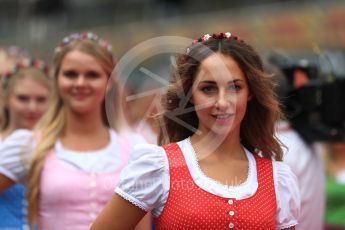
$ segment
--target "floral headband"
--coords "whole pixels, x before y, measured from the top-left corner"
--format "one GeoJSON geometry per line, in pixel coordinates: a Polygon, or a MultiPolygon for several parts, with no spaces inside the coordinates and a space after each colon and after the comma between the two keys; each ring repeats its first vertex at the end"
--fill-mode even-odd
{"type": "Polygon", "coordinates": [[[65,37],[55,49],[55,53],[59,53],[63,48],[72,42],[78,40],[90,40],[94,41],[99,44],[102,48],[106,49],[107,51],[113,58],[114,60],[114,55],[112,49],[112,47],[107,41],[100,37],[98,35],[91,32],[83,32],[79,33],[73,33],[65,37]]]}
{"type": "Polygon", "coordinates": [[[230,32],[226,32],[224,33],[215,33],[211,35],[210,34],[206,34],[197,39],[193,40],[192,44],[191,46],[187,48],[187,54],[189,53],[191,48],[195,45],[199,43],[203,43],[208,41],[217,39],[218,40],[226,40],[226,39],[230,41],[231,40],[240,41],[238,42],[243,42],[243,40],[242,40],[237,36],[232,35],[230,32]]]}
{"type": "Polygon", "coordinates": [[[22,70],[29,68],[34,68],[39,70],[46,74],[48,77],[49,73],[49,70],[48,65],[44,62],[40,60],[36,59],[32,59],[26,58],[15,64],[12,69],[2,74],[0,79],[3,84],[3,87],[6,88],[9,80],[11,77],[12,76],[16,74],[22,70]]]}

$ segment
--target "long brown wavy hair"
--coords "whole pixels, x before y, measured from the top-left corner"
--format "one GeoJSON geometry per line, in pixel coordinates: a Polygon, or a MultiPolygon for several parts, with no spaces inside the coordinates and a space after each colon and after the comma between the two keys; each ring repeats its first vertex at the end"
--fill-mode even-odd
{"type": "Polygon", "coordinates": [[[280,162],[282,159],[282,150],[279,142],[274,135],[274,128],[275,122],[279,120],[282,115],[277,98],[274,91],[274,82],[271,76],[264,71],[262,59],[252,46],[235,37],[235,39],[219,38],[214,38],[207,41],[201,41],[201,40],[187,49],[187,53],[177,57],[176,66],[166,93],[162,98],[162,104],[163,112],[158,116],[161,124],[158,139],[160,145],[172,142],[176,142],[184,139],[194,134],[198,127],[199,121],[193,105],[189,100],[190,99],[192,86],[202,61],[214,53],[219,53],[231,57],[235,60],[246,77],[252,97],[248,104],[246,113],[242,121],[240,135],[242,143],[246,148],[253,152],[261,152],[265,158],[274,158],[280,162]],[[190,112],[179,114],[174,112],[184,110],[190,112]],[[173,113],[176,119],[170,119],[173,113]],[[177,119],[183,122],[176,122],[177,119]],[[189,128],[185,124],[190,126],[189,128]]]}

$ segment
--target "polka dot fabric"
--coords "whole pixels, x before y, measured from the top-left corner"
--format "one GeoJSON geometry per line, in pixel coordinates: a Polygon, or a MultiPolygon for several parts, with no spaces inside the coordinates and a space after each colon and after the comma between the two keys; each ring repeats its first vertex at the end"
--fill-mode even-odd
{"type": "Polygon", "coordinates": [[[167,201],[160,216],[155,219],[156,229],[172,230],[189,229],[207,229],[211,230],[232,229],[254,230],[257,229],[275,229],[276,205],[276,200],[274,186],[272,163],[269,159],[259,157],[255,155],[257,167],[258,182],[259,184],[258,189],[252,197],[242,200],[230,199],[217,196],[202,189],[196,185],[191,176],[182,153],[177,143],[174,143],[163,146],[168,157],[170,174],[170,189],[167,201]]]}

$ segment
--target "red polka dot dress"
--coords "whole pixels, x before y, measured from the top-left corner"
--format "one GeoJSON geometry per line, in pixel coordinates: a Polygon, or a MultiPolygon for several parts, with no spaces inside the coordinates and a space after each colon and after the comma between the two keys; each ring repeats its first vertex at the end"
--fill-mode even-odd
{"type": "Polygon", "coordinates": [[[258,188],[255,194],[248,198],[239,200],[220,197],[204,190],[195,183],[189,171],[182,152],[180,148],[176,143],[174,143],[163,146],[168,158],[170,174],[170,189],[168,197],[162,213],[155,220],[156,229],[170,229],[174,230],[185,229],[208,229],[212,230],[229,229],[241,229],[245,230],[258,229],[276,229],[275,221],[276,219],[276,198],[273,175],[272,161],[268,159],[255,156],[257,168],[258,188]]]}

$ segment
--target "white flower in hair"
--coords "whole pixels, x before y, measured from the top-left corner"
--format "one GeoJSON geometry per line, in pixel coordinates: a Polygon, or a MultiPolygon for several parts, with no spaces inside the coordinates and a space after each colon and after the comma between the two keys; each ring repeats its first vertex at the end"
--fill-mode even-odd
{"type": "Polygon", "coordinates": [[[230,32],[226,32],[225,34],[226,38],[230,38],[231,37],[231,33],[230,32]]]}
{"type": "Polygon", "coordinates": [[[190,52],[190,48],[187,48],[186,50],[186,54],[189,54],[190,52]]]}
{"type": "Polygon", "coordinates": [[[212,37],[208,34],[205,34],[202,39],[204,41],[208,41],[210,37],[211,38],[212,37]]]}
{"type": "Polygon", "coordinates": [[[31,62],[31,60],[27,58],[28,59],[24,59],[22,62],[24,66],[29,66],[31,62]]]}
{"type": "Polygon", "coordinates": [[[69,40],[71,40],[67,37],[66,37],[63,39],[63,43],[69,43],[69,40]]]}
{"type": "Polygon", "coordinates": [[[69,43],[71,40],[75,40],[79,38],[81,36],[77,33],[73,33],[68,37],[67,38],[69,43]]]}
{"type": "Polygon", "coordinates": [[[97,40],[97,37],[92,34],[94,33],[88,32],[86,37],[89,39],[92,39],[97,40]]]}

